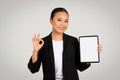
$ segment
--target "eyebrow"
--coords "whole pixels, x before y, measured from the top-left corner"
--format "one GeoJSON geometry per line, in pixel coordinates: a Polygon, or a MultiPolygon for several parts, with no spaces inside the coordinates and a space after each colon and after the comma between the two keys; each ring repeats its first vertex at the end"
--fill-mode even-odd
{"type": "MultiPolygon", "coordinates": [[[[56,18],[58,19],[62,19],[63,18],[56,18]]],[[[68,19],[63,19],[65,20],[70,20],[68,19]]]]}

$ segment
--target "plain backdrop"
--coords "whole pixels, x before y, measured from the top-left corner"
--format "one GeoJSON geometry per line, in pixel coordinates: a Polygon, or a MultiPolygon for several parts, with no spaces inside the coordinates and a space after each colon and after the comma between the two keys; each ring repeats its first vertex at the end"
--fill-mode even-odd
{"type": "Polygon", "coordinates": [[[77,37],[85,35],[99,35],[100,39],[100,43],[102,43],[103,49],[100,55],[100,63],[93,63],[91,67],[85,71],[83,72],[79,72],[78,70],[80,80],[120,80],[120,61],[119,63],[120,57],[120,26],[120,0],[0,0],[0,80],[42,80],[43,76],[42,71],[42,66],[40,69],[38,73],[32,74],[29,70],[27,66],[29,60],[32,54],[33,47],[32,44],[32,38],[35,32],[36,33],[40,33],[42,37],[47,36],[51,31],[51,25],[49,21],[50,14],[53,9],[57,7],[62,7],[66,8],[70,15],[69,23],[69,27],[65,33],[77,37]]]}

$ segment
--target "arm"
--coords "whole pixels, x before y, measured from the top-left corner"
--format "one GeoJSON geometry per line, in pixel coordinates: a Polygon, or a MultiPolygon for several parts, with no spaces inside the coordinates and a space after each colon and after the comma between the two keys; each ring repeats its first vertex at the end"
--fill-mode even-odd
{"type": "Polygon", "coordinates": [[[44,41],[40,39],[39,38],[40,35],[38,34],[36,38],[36,33],[32,39],[33,47],[34,47],[33,51],[32,56],[29,61],[28,66],[29,70],[33,73],[38,72],[41,64],[42,59],[42,55],[41,54],[43,53],[43,49],[44,41]],[[39,43],[42,42],[41,44],[39,43]]]}
{"type": "Polygon", "coordinates": [[[34,63],[33,61],[33,57],[32,59],[33,55],[31,57],[28,63],[28,67],[32,74],[33,73],[38,72],[41,64],[42,58],[44,56],[40,55],[43,54],[43,49],[41,49],[38,53],[37,57],[36,55],[34,56],[38,58],[37,59],[34,63]]]}

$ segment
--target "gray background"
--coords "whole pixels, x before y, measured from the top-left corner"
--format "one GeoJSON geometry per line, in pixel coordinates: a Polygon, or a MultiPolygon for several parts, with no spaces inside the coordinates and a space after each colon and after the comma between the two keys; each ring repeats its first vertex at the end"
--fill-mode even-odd
{"type": "Polygon", "coordinates": [[[43,75],[42,73],[42,69],[41,67],[39,72],[34,74],[31,74],[27,67],[27,64],[32,53],[33,48],[32,43],[32,37],[34,33],[40,33],[42,38],[43,37],[47,35],[51,32],[51,26],[49,22],[50,11],[51,12],[53,8],[60,6],[61,6],[67,9],[70,15],[69,27],[66,33],[78,37],[81,35],[99,35],[103,48],[101,55],[101,62],[99,63],[93,63],[91,67],[85,71],[83,72],[79,72],[79,76],[81,80],[120,80],[120,64],[119,60],[120,56],[120,45],[119,40],[120,42],[120,35],[119,37],[120,31],[120,0],[0,0],[0,80],[42,80],[43,75]]]}

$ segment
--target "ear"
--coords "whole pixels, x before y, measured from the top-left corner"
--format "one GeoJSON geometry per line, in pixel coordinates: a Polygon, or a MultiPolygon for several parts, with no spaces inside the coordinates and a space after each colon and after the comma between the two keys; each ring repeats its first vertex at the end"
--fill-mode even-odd
{"type": "Polygon", "coordinates": [[[50,22],[52,25],[52,19],[50,17],[50,22]]]}

